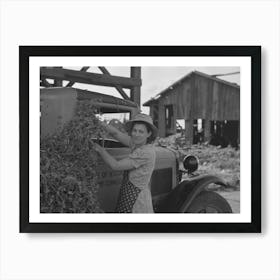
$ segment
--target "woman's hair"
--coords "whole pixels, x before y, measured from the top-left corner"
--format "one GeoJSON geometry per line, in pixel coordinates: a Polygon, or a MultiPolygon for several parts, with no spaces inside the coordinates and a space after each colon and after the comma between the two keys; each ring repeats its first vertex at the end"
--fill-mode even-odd
{"type": "Polygon", "coordinates": [[[141,124],[145,125],[146,128],[149,134],[150,131],[152,134],[147,138],[147,142],[145,143],[149,144],[152,143],[155,139],[155,138],[153,134],[153,132],[149,125],[145,122],[139,121],[135,121],[131,127],[130,136],[131,134],[131,133],[136,123],[137,124],[141,124]]]}

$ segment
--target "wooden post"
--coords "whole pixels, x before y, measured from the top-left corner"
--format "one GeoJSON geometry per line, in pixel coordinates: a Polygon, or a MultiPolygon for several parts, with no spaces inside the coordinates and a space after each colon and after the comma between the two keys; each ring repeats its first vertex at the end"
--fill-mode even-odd
{"type": "Polygon", "coordinates": [[[152,115],[150,114],[152,117],[154,125],[156,125],[157,128],[159,124],[158,125],[159,121],[159,108],[158,104],[155,104],[151,107],[149,107],[153,109],[152,115]]]}
{"type": "Polygon", "coordinates": [[[177,113],[176,108],[176,104],[173,104],[172,107],[173,115],[171,120],[172,124],[171,125],[173,133],[174,134],[176,134],[177,133],[176,128],[176,117],[177,113]]]}
{"type": "MultiPolygon", "coordinates": [[[[141,108],[141,90],[140,92],[141,86],[135,86],[131,88],[131,100],[140,106],[138,107],[141,108]]],[[[141,67],[131,67],[131,78],[134,78],[141,79],[141,67]]]]}
{"type": "Polygon", "coordinates": [[[207,119],[205,120],[204,135],[204,141],[206,142],[210,142],[211,138],[211,121],[207,119]]]}
{"type": "MultiPolygon", "coordinates": [[[[63,85],[63,80],[58,79],[54,79],[54,87],[62,87],[63,85]]],[[[53,68],[61,69],[64,67],[55,67],[53,68]]]]}
{"type": "Polygon", "coordinates": [[[188,109],[186,113],[185,114],[185,142],[187,146],[191,146],[193,143],[193,121],[194,123],[193,115],[194,97],[194,96],[196,93],[195,81],[195,77],[192,73],[190,83],[190,90],[191,91],[187,92],[187,105],[188,109]]]}
{"type": "Polygon", "coordinates": [[[159,103],[158,118],[158,125],[159,137],[164,137],[166,136],[165,121],[165,109],[163,104],[161,103],[159,103]]]}
{"type": "Polygon", "coordinates": [[[238,121],[238,129],[237,142],[240,147],[240,121],[238,121]]]}
{"type": "Polygon", "coordinates": [[[187,146],[191,146],[193,143],[193,119],[188,119],[186,120],[185,121],[185,141],[187,146]]]}

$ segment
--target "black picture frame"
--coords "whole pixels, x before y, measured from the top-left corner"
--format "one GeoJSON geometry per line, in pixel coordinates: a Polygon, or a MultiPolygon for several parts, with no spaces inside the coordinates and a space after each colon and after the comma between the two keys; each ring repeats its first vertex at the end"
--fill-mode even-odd
{"type": "Polygon", "coordinates": [[[19,89],[20,145],[20,233],[27,233],[126,233],[241,233],[257,233],[261,232],[261,46],[19,46],[19,89]],[[223,223],[130,223],[54,223],[38,223],[30,222],[29,217],[29,154],[30,150],[29,143],[29,67],[30,57],[43,56],[47,57],[56,56],[142,56],[199,56],[203,57],[208,56],[215,56],[219,57],[226,56],[243,56],[251,58],[251,172],[251,222],[223,223]]]}

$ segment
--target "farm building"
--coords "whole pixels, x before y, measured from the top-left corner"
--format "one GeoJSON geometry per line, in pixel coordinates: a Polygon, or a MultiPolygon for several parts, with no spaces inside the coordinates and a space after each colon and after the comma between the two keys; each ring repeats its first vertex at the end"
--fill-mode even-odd
{"type": "Polygon", "coordinates": [[[195,144],[198,142],[208,142],[224,146],[228,145],[237,146],[240,141],[240,89],[239,85],[197,71],[193,71],[176,82],[142,105],[150,107],[150,114],[159,130],[159,137],[165,137],[174,134],[178,131],[178,124],[177,120],[184,120],[185,128],[185,140],[187,144],[195,144]]]}

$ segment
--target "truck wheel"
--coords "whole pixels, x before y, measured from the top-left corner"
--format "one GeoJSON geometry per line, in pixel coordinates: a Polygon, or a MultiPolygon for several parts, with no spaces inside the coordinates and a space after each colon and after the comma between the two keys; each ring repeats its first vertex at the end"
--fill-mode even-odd
{"type": "Polygon", "coordinates": [[[212,191],[202,191],[193,201],[186,211],[185,213],[232,213],[232,211],[231,207],[227,201],[220,195],[219,194],[212,191]]]}

